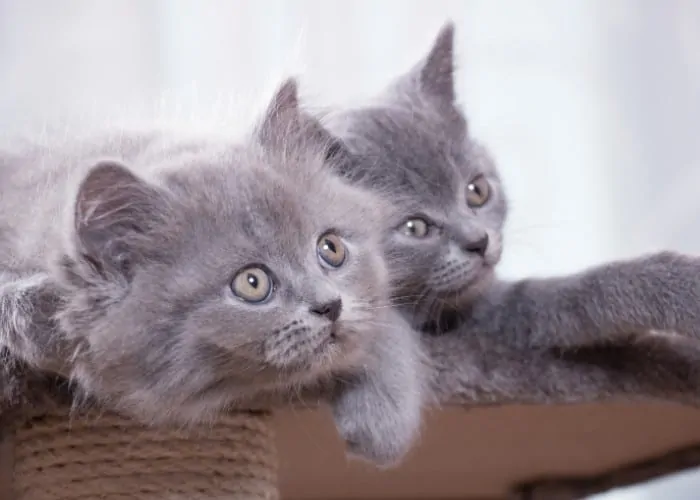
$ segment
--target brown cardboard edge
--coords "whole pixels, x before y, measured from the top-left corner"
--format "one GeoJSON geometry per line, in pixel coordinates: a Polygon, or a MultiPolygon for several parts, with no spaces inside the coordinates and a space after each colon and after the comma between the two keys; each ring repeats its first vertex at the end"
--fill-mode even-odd
{"type": "Polygon", "coordinates": [[[694,468],[700,466],[700,443],[676,449],[655,457],[631,463],[603,473],[586,477],[574,477],[544,478],[526,482],[513,488],[511,498],[515,500],[574,500],[595,494],[599,494],[618,488],[642,484],[648,481],[694,468]]]}

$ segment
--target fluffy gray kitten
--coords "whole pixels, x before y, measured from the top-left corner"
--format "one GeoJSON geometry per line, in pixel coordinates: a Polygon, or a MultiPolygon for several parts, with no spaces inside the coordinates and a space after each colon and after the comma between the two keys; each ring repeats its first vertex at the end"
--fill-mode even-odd
{"type": "Polygon", "coordinates": [[[415,439],[420,427],[424,378],[418,342],[387,304],[388,274],[380,248],[380,219],[389,207],[370,194],[335,177],[326,164],[333,161],[323,136],[317,135],[314,121],[300,114],[294,80],[283,83],[248,145],[212,138],[183,137],[160,132],[123,132],[3,151],[0,157],[0,263],[6,269],[0,302],[0,343],[16,358],[66,375],[85,391],[121,411],[145,421],[189,423],[201,421],[264,393],[295,394],[313,385],[334,385],[332,405],[337,426],[352,454],[386,466],[400,459],[415,439]]]}
{"type": "MultiPolygon", "coordinates": [[[[599,382],[601,369],[625,366],[632,370],[636,359],[642,368],[665,370],[655,362],[680,359],[685,371],[691,370],[697,356],[698,342],[680,343],[665,332],[646,337],[650,330],[672,331],[688,339],[700,339],[700,259],[669,252],[664,252],[622,262],[612,262],[571,276],[506,282],[494,278],[494,270],[501,257],[507,201],[497,169],[485,150],[470,136],[466,120],[456,101],[453,74],[453,26],[450,22],[440,31],[429,54],[373,104],[330,115],[326,124],[339,139],[334,149],[341,173],[354,182],[373,189],[392,202],[395,208],[384,220],[386,250],[391,270],[394,299],[415,326],[427,332],[448,333],[442,338],[426,338],[443,376],[438,392],[458,391],[467,383],[474,398],[486,399],[499,393],[503,400],[529,399],[536,400],[566,399],[567,392],[592,396],[597,393],[634,392],[634,371],[619,385],[599,382]],[[654,357],[644,353],[664,347],[676,352],[654,357]],[[557,375],[571,377],[554,383],[546,378],[557,375]],[[602,344],[619,343],[606,351],[602,344]],[[677,349],[697,351],[686,356],[677,349]],[[616,365],[613,353],[624,358],[616,365]],[[585,348],[578,358],[574,348],[585,348]]],[[[672,373],[667,380],[682,386],[683,377],[672,373]]],[[[667,382],[659,380],[657,389],[667,382]]]]}

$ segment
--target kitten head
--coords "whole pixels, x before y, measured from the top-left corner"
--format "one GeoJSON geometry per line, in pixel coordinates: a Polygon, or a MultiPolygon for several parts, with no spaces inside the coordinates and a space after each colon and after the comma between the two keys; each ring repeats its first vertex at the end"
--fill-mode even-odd
{"type": "Polygon", "coordinates": [[[380,249],[379,218],[382,203],[331,174],[326,163],[332,160],[332,145],[297,108],[296,85],[291,80],[282,86],[249,144],[245,146],[204,146],[193,154],[171,157],[164,151],[163,166],[151,180],[141,176],[125,165],[105,160],[92,168],[80,185],[75,206],[72,248],[62,260],[62,281],[69,303],[58,316],[65,331],[83,340],[75,361],[74,377],[93,394],[112,398],[117,407],[141,418],[195,420],[215,413],[234,400],[310,383],[363,362],[382,320],[388,277],[380,249]]]}
{"type": "Polygon", "coordinates": [[[391,267],[395,300],[405,302],[418,301],[424,312],[451,304],[462,305],[485,287],[493,275],[493,268],[501,258],[502,232],[507,206],[498,172],[486,151],[470,137],[465,117],[455,101],[453,49],[454,27],[448,23],[440,32],[427,56],[412,70],[392,86],[376,105],[349,111],[330,123],[332,130],[344,138],[349,149],[357,154],[358,161],[344,164],[343,172],[352,180],[379,191],[393,203],[399,215],[385,220],[387,257],[391,267]]]}

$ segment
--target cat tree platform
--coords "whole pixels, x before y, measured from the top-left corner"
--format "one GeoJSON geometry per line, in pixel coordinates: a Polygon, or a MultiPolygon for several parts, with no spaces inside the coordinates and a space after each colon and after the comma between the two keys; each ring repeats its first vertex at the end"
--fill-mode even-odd
{"type": "MultiPolygon", "coordinates": [[[[208,426],[186,430],[146,427],[114,414],[92,408],[85,411],[71,410],[65,384],[40,374],[15,370],[6,357],[4,369],[22,379],[13,409],[4,413],[0,425],[0,500],[297,500],[380,500],[384,499],[437,500],[572,500],[612,488],[646,480],[700,465],[700,370],[654,357],[652,352],[634,358],[634,369],[620,368],[617,354],[606,359],[596,354],[597,367],[592,369],[563,360],[536,390],[525,385],[514,393],[500,393],[502,378],[473,380],[474,366],[489,374],[477,355],[457,365],[441,364],[445,352],[454,349],[446,340],[426,341],[436,368],[431,388],[446,409],[428,412],[423,438],[400,469],[385,471],[346,461],[342,444],[326,410],[313,408],[318,396],[306,395],[301,406],[291,409],[275,400],[256,402],[256,408],[269,408],[273,411],[243,411],[227,415],[208,426]],[[562,391],[561,369],[597,379],[599,393],[578,393],[570,386],[558,402],[579,404],[537,405],[543,394],[562,391]]],[[[534,369],[541,373],[546,364],[533,362],[534,369]]]]}
{"type": "MultiPolygon", "coordinates": [[[[279,487],[290,500],[314,499],[377,500],[386,498],[449,499],[572,500],[615,487],[633,484],[700,464],[700,446],[687,445],[677,449],[678,427],[700,421],[698,412],[686,407],[644,404],[522,408],[510,406],[469,411],[456,408],[430,414],[428,434],[404,466],[397,470],[380,472],[359,464],[345,464],[341,445],[327,416],[316,410],[281,410],[275,418],[280,434],[280,450],[276,450],[270,414],[260,412],[231,414],[212,425],[186,433],[176,430],[147,428],[111,413],[76,415],[62,407],[16,420],[13,425],[3,427],[0,444],[0,500],[279,500],[279,487]],[[532,461],[535,469],[545,461],[558,461],[580,472],[569,477],[536,478],[522,482],[522,471],[495,471],[513,481],[506,496],[472,494],[484,486],[482,479],[476,477],[484,459],[505,469],[520,461],[532,461]],[[600,463],[596,474],[584,468],[572,428],[592,420],[606,421],[611,428],[597,436],[587,432],[586,449],[609,446],[597,452],[600,463]],[[624,441],[633,434],[639,436],[637,451],[610,452],[611,433],[624,441]],[[498,436],[504,433],[532,441],[506,444],[498,436]],[[655,450],[654,455],[631,461],[644,450],[655,450]],[[494,448],[503,454],[503,461],[494,463],[494,448]],[[657,432],[667,423],[676,431],[657,432]],[[631,425],[635,430],[626,434],[620,429],[631,425]],[[285,463],[278,478],[279,459],[285,463]],[[643,441],[651,441],[652,447],[639,446],[643,441]],[[553,433],[542,429],[560,427],[553,433]],[[512,431],[520,424],[523,432],[512,431]]],[[[685,441],[699,438],[699,426],[685,434],[685,441]]]]}
{"type": "Polygon", "coordinates": [[[149,428],[111,413],[74,413],[66,406],[33,412],[4,425],[0,433],[0,500],[251,500],[317,500],[446,499],[572,500],[612,488],[632,484],[700,465],[700,411],[674,404],[595,404],[591,405],[537,406],[506,406],[465,410],[455,405],[429,413],[423,440],[400,469],[381,472],[358,463],[346,464],[343,448],[327,412],[316,409],[279,409],[274,416],[265,412],[232,413],[213,424],[184,433],[180,430],[149,428]]]}

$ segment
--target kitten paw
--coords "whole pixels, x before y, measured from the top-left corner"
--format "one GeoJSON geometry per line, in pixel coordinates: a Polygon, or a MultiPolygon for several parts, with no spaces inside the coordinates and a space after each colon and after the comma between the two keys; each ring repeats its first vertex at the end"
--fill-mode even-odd
{"type": "Polygon", "coordinates": [[[346,442],[347,452],[350,457],[370,462],[379,468],[390,468],[398,465],[418,438],[422,419],[420,403],[407,398],[403,401],[393,401],[389,394],[382,396],[366,393],[361,388],[344,394],[336,402],[333,409],[336,425],[341,436],[346,442]]]}
{"type": "Polygon", "coordinates": [[[667,337],[679,335],[695,339],[700,339],[700,258],[667,251],[646,258],[645,265],[640,272],[643,282],[639,288],[646,291],[647,302],[650,306],[653,320],[651,329],[654,335],[667,337]]]}
{"type": "Polygon", "coordinates": [[[37,274],[24,277],[6,272],[0,272],[0,310],[3,314],[0,318],[0,343],[15,354],[20,354],[30,358],[37,355],[35,345],[31,338],[31,332],[34,326],[33,322],[36,310],[43,292],[47,286],[49,278],[44,274],[37,274]]]}
{"type": "Polygon", "coordinates": [[[48,356],[57,353],[59,337],[52,334],[56,327],[53,317],[61,300],[59,295],[47,274],[40,273],[24,276],[4,272],[0,272],[0,330],[0,344],[12,355],[32,365],[46,369],[44,362],[48,356]]]}

